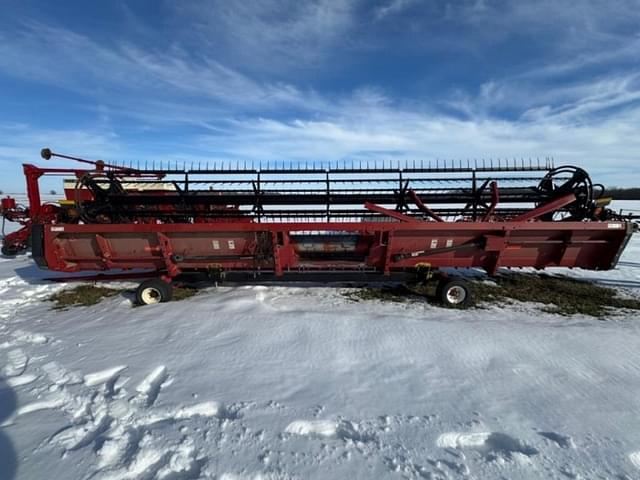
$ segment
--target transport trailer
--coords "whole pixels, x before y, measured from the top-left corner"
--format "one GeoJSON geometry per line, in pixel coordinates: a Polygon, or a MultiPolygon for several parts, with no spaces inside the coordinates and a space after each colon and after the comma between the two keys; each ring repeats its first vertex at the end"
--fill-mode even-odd
{"type": "Polygon", "coordinates": [[[469,285],[461,279],[442,274],[440,268],[481,268],[493,275],[499,267],[564,267],[600,270],[613,269],[637,225],[628,217],[608,210],[603,186],[593,184],[585,170],[568,166],[555,168],[550,162],[473,162],[453,164],[406,164],[401,168],[383,164],[328,166],[303,165],[213,166],[183,168],[113,165],[55,154],[46,148],[41,154],[46,159],[56,156],[91,164],[92,169],[46,168],[24,165],[30,206],[18,207],[12,199],[3,199],[3,217],[24,224],[16,236],[5,236],[3,253],[12,254],[30,244],[34,261],[41,267],[60,272],[112,272],[106,279],[150,275],[137,289],[137,302],[147,304],[170,300],[173,280],[185,273],[199,272],[218,282],[234,271],[256,278],[264,276],[305,278],[307,274],[322,273],[327,280],[336,280],[342,272],[377,274],[383,277],[398,273],[413,273],[425,280],[438,280],[437,297],[447,305],[467,306],[472,298],[469,285]],[[55,204],[41,203],[38,180],[45,175],[72,176],[65,181],[65,199],[55,204]]]}

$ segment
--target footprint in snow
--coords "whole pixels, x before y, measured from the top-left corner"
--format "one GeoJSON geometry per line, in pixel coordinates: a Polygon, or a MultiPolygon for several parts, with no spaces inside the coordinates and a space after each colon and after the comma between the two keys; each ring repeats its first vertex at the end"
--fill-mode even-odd
{"type": "Polygon", "coordinates": [[[29,384],[36,380],[39,376],[32,374],[25,374],[29,361],[29,357],[20,349],[16,349],[8,352],[7,357],[7,363],[3,371],[6,378],[5,383],[12,388],[29,384]]]}
{"type": "MultiPolygon", "coordinates": [[[[228,407],[214,401],[160,408],[154,407],[161,390],[170,384],[171,380],[166,367],[162,365],[155,368],[135,387],[135,395],[129,397],[125,388],[128,378],[123,378],[122,374],[127,368],[126,364],[83,375],[68,371],[56,362],[50,362],[42,366],[44,377],[51,383],[45,397],[22,406],[3,422],[2,426],[11,425],[21,416],[44,410],[59,410],[69,418],[69,423],[51,435],[46,444],[63,447],[63,457],[70,452],[90,447],[96,454],[96,460],[91,477],[119,479],[158,478],[192,479],[199,478],[201,470],[207,461],[200,450],[195,448],[193,439],[186,435],[182,422],[192,419],[218,418],[225,421],[235,418],[233,406],[228,407]],[[178,423],[183,437],[176,443],[167,444],[166,438],[154,436],[154,426],[161,423],[178,423]]],[[[26,384],[36,379],[36,375],[24,374],[30,359],[19,348],[7,352],[7,362],[3,373],[7,375],[7,382],[13,386],[26,384]]]]}
{"type": "Polygon", "coordinates": [[[121,365],[90,374],[84,375],[84,384],[89,387],[104,385],[105,392],[110,395],[117,393],[116,383],[119,377],[121,372],[128,368],[126,365],[121,365]]]}
{"type": "Polygon", "coordinates": [[[73,372],[69,372],[56,361],[52,361],[42,366],[42,368],[54,385],[59,387],[63,385],[82,383],[83,379],[79,374],[73,372]]]}
{"type": "Polygon", "coordinates": [[[154,404],[160,392],[162,385],[167,381],[168,377],[167,368],[163,365],[159,366],[150,373],[145,378],[136,388],[139,395],[138,396],[139,401],[144,404],[145,407],[149,407],[154,404]]]}
{"type": "Polygon", "coordinates": [[[530,457],[539,454],[538,450],[520,440],[503,433],[495,432],[485,432],[469,433],[449,432],[440,435],[437,440],[437,446],[441,448],[468,449],[478,451],[485,455],[488,460],[495,460],[499,458],[512,459],[517,458],[520,456],[530,457]]]}
{"type": "Polygon", "coordinates": [[[302,436],[332,438],[364,442],[373,440],[373,435],[368,433],[362,432],[358,424],[345,420],[336,421],[328,420],[298,420],[292,422],[286,427],[285,432],[290,434],[302,436]]]}
{"type": "Polygon", "coordinates": [[[569,448],[573,449],[576,448],[575,444],[572,437],[564,435],[554,432],[538,432],[539,435],[553,442],[562,448],[569,448]]]}
{"type": "Polygon", "coordinates": [[[17,330],[12,333],[15,341],[25,343],[36,345],[40,345],[45,344],[49,342],[49,338],[42,334],[37,333],[33,333],[22,330],[17,330]]]}
{"type": "Polygon", "coordinates": [[[8,377],[15,377],[21,375],[26,369],[29,359],[29,357],[25,354],[23,350],[19,349],[8,351],[7,356],[8,357],[7,364],[4,369],[4,374],[8,377]]]}
{"type": "Polygon", "coordinates": [[[329,420],[319,420],[309,421],[299,420],[290,423],[285,430],[286,433],[303,436],[332,437],[336,437],[338,429],[338,422],[329,420]]]}
{"type": "Polygon", "coordinates": [[[29,384],[36,380],[38,377],[32,374],[24,374],[15,377],[7,378],[4,383],[10,387],[17,387],[29,384]]]}

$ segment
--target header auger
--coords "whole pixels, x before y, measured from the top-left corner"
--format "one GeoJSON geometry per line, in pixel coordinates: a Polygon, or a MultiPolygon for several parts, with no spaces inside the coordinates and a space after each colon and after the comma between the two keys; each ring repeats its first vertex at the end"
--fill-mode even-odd
{"type": "MultiPolygon", "coordinates": [[[[492,273],[500,266],[541,268],[561,266],[601,269],[613,268],[634,227],[627,219],[608,209],[603,185],[593,183],[585,170],[571,166],[554,167],[553,162],[451,162],[390,164],[279,164],[206,166],[156,168],[155,162],[148,168],[112,164],[63,155],[44,149],[40,152],[45,161],[55,157],[90,165],[86,168],[41,168],[25,163],[29,207],[18,207],[12,199],[3,199],[3,217],[23,224],[22,230],[5,236],[3,254],[14,254],[31,244],[34,260],[50,269],[69,272],[83,271],[144,269],[168,282],[182,272],[201,271],[219,276],[230,272],[281,277],[296,273],[323,272],[333,279],[341,272],[389,274],[445,267],[480,267],[492,273]],[[63,175],[65,198],[55,203],[42,203],[37,181],[47,175],[63,175]]],[[[154,288],[161,299],[163,289],[154,288]]]]}

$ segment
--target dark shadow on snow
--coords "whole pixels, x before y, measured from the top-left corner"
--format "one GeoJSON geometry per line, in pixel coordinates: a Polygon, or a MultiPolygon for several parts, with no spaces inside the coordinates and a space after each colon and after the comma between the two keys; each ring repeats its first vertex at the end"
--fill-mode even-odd
{"type": "MultiPolygon", "coordinates": [[[[0,480],[10,480],[14,478],[17,468],[17,457],[16,452],[10,439],[5,430],[5,427],[0,427],[0,480]]],[[[0,376],[0,424],[10,417],[15,410],[17,401],[15,392],[6,383],[5,379],[0,376]]]]}

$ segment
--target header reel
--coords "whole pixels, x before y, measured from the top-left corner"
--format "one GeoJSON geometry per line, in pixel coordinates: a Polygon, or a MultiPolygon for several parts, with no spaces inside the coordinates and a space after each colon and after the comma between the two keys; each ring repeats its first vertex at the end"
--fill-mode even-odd
{"type": "Polygon", "coordinates": [[[238,166],[227,165],[211,168],[159,168],[143,169],[68,156],[43,149],[40,156],[47,160],[56,157],[91,165],[93,169],[71,170],[76,178],[73,187],[65,187],[66,201],[61,220],[73,223],[193,223],[226,221],[273,222],[303,221],[352,222],[390,220],[386,214],[362,208],[368,203],[396,211],[407,217],[431,221],[507,221],[572,194],[576,197],[539,217],[544,221],[579,221],[612,218],[612,213],[599,207],[598,201],[604,193],[604,186],[593,184],[586,170],[573,166],[554,167],[551,161],[539,162],[463,162],[407,163],[401,166],[383,163],[340,165],[326,169],[326,164],[280,165],[238,166]]]}
{"type": "MultiPolygon", "coordinates": [[[[579,221],[602,218],[602,210],[597,210],[597,200],[603,195],[604,187],[593,183],[585,170],[572,166],[553,167],[551,163],[539,164],[457,165],[406,165],[402,168],[391,166],[320,168],[305,166],[262,169],[258,168],[170,169],[146,170],[83,160],[96,166],[95,170],[87,170],[78,175],[72,195],[78,220],[87,223],[192,223],[244,219],[248,221],[362,221],[380,217],[379,213],[363,210],[362,206],[367,202],[393,209],[406,215],[433,221],[453,220],[474,221],[505,221],[570,194],[576,196],[572,202],[544,215],[540,219],[546,221],[579,221]]],[[[45,148],[42,155],[48,158],[58,155],[45,148]]]]}

